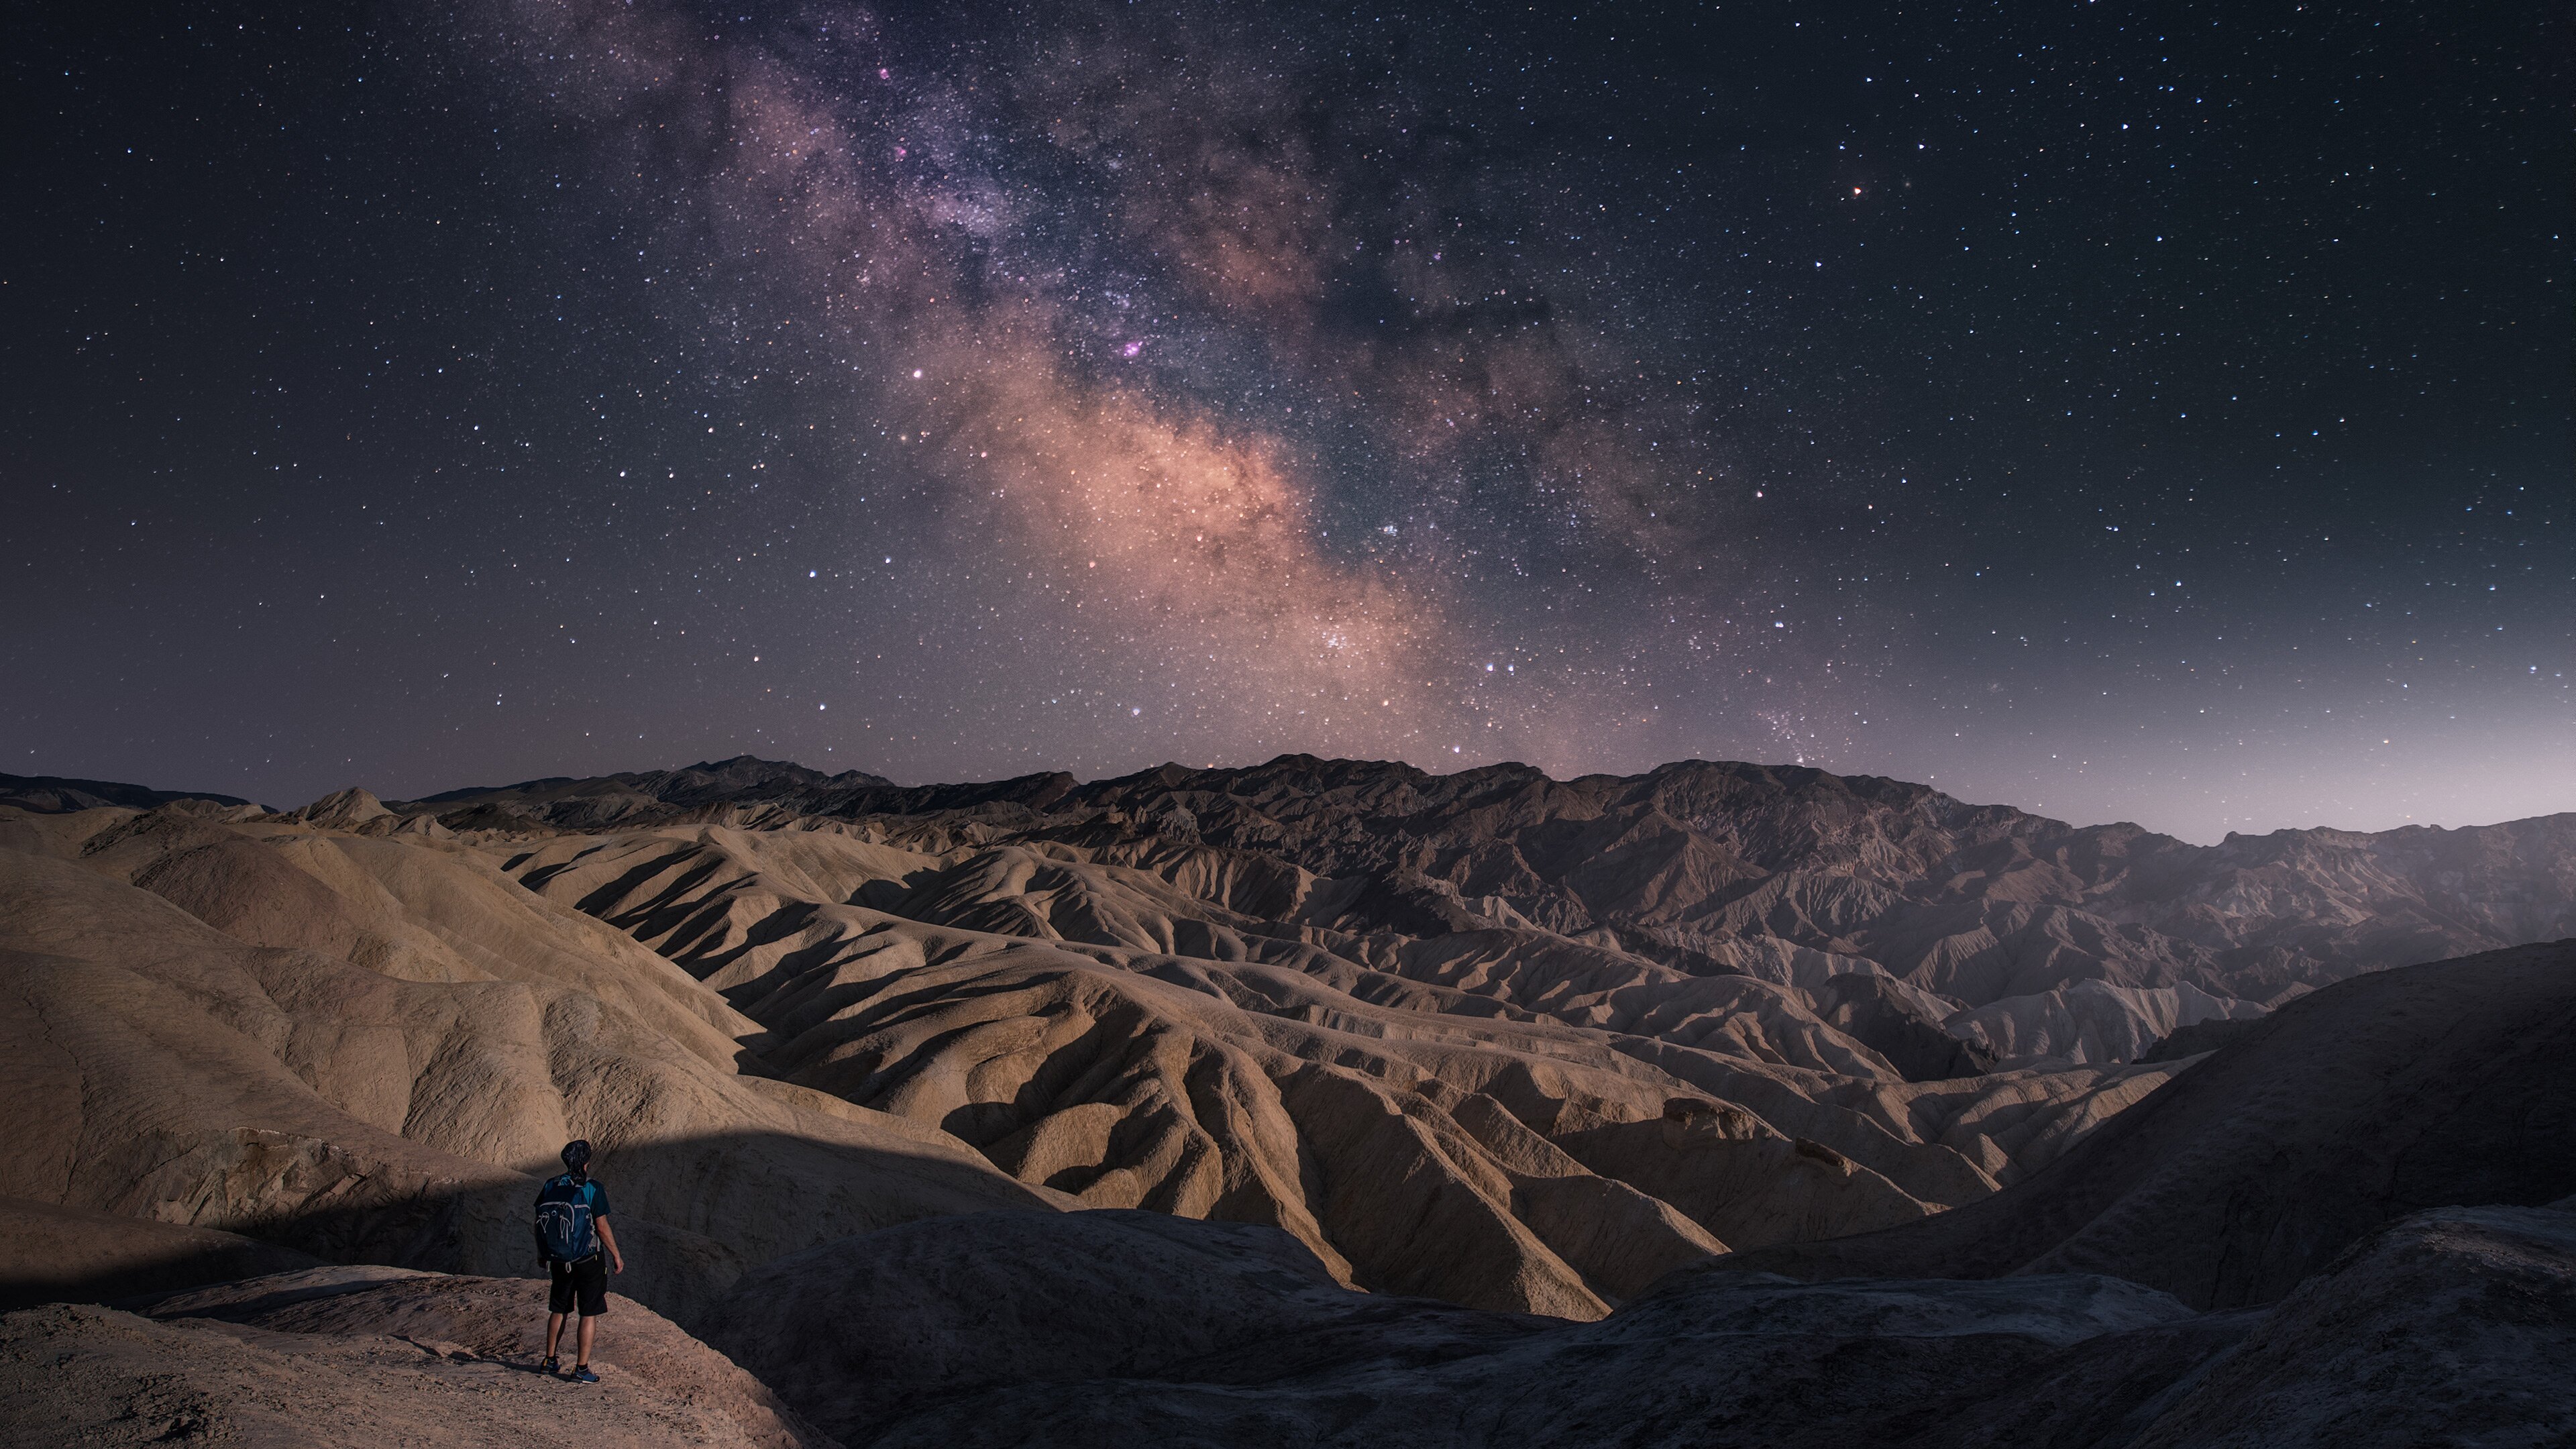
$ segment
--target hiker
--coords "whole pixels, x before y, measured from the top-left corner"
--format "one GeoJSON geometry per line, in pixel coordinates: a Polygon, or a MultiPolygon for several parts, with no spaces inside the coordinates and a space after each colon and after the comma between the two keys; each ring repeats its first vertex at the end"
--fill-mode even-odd
{"type": "Polygon", "coordinates": [[[609,1221],[611,1207],[603,1186],[587,1174],[592,1149],[586,1140],[576,1140],[563,1147],[560,1157],[568,1171],[544,1184],[536,1201],[535,1232],[538,1251],[551,1276],[550,1311],[541,1370],[559,1373],[558,1345],[566,1316],[578,1306],[577,1358],[571,1381],[591,1385],[600,1381],[590,1366],[597,1320],[605,1313],[608,1271],[623,1272],[623,1260],[609,1221]]]}

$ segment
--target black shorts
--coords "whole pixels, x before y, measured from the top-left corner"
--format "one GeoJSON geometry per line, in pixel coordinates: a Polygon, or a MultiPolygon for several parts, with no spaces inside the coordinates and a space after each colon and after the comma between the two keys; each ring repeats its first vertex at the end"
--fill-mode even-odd
{"type": "Polygon", "coordinates": [[[553,1315],[573,1312],[577,1301],[580,1314],[585,1317],[603,1316],[606,1312],[607,1268],[603,1255],[594,1256],[572,1263],[554,1261],[549,1264],[551,1282],[549,1310],[553,1315]]]}

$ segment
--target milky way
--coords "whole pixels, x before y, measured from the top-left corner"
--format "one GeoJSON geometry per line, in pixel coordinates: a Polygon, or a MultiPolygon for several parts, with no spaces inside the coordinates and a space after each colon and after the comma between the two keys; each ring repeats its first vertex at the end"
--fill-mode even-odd
{"type": "Polygon", "coordinates": [[[2564,365],[2562,203],[2519,147],[2551,114],[2505,20],[2243,18],[2174,7],[2015,21],[1810,19],[1790,8],[1336,14],[1289,7],[771,7],[529,0],[449,8],[48,31],[39,104],[54,147],[15,183],[38,227],[11,245],[11,472],[24,532],[7,663],[56,684],[7,706],[8,769],[130,777],[290,800],[358,778],[389,794],[748,751],[917,779],[1260,760],[1283,751],[1622,772],[1693,754],[1881,771],[2085,820],[2125,816],[2208,840],[2226,828],[2476,820],[2576,805],[2564,365]]]}
{"type": "MultiPolygon", "coordinates": [[[[1705,372],[1608,335],[1528,281],[1489,213],[1402,170],[1355,199],[1368,163],[1434,122],[1400,98],[1363,96],[1262,32],[1132,23],[1116,10],[920,75],[898,26],[847,12],[721,39],[665,10],[547,5],[493,11],[490,32],[518,74],[513,105],[557,108],[592,138],[623,218],[688,296],[667,342],[707,375],[786,383],[778,449],[827,481],[815,503],[860,572],[881,531],[907,539],[906,576],[932,580],[916,649],[934,651],[948,728],[1044,759],[1082,756],[1055,728],[1216,760],[1307,748],[1430,760],[1522,756],[1572,768],[1658,721],[1651,674],[1687,683],[1720,640],[1741,641],[1751,568],[1729,547],[1705,372]],[[1015,710],[1025,722],[1005,731],[976,723],[1015,710]]],[[[902,678],[922,664],[867,652],[846,685],[832,680],[834,633],[808,628],[792,646],[804,691],[867,699],[871,677],[902,678]]],[[[1815,700],[1821,661],[1792,654],[1780,696],[1815,700]]],[[[910,695],[866,707],[911,734],[923,713],[910,695]]]]}

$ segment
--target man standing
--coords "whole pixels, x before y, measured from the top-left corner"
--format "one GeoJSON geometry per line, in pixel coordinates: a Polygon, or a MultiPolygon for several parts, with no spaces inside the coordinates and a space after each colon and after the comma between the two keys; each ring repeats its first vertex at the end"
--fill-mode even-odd
{"type": "Polygon", "coordinates": [[[566,1315],[578,1307],[581,1318],[577,1333],[577,1362],[570,1379],[587,1384],[600,1382],[590,1365],[597,1320],[605,1314],[609,1266],[622,1275],[624,1264],[609,1222],[611,1208],[604,1188],[587,1173],[592,1148],[585,1139],[568,1143],[560,1153],[567,1172],[545,1183],[536,1203],[535,1230],[538,1252],[551,1274],[550,1310],[542,1368],[551,1373],[559,1370],[558,1346],[566,1315]]]}

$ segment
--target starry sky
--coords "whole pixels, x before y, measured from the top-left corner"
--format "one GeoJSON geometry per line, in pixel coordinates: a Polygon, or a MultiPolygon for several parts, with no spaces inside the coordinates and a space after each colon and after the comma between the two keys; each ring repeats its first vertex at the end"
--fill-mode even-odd
{"type": "Polygon", "coordinates": [[[1694,755],[1889,774],[2082,822],[2129,819],[2197,841],[2288,826],[2461,825],[2576,808],[2576,479],[2571,478],[2569,34],[2550,5],[2213,4],[1292,6],[477,0],[380,6],[44,6],[13,44],[0,265],[0,768],[225,791],[288,806],[351,782],[388,796],[752,753],[915,782],[1318,754],[1623,773],[1694,755]]]}

